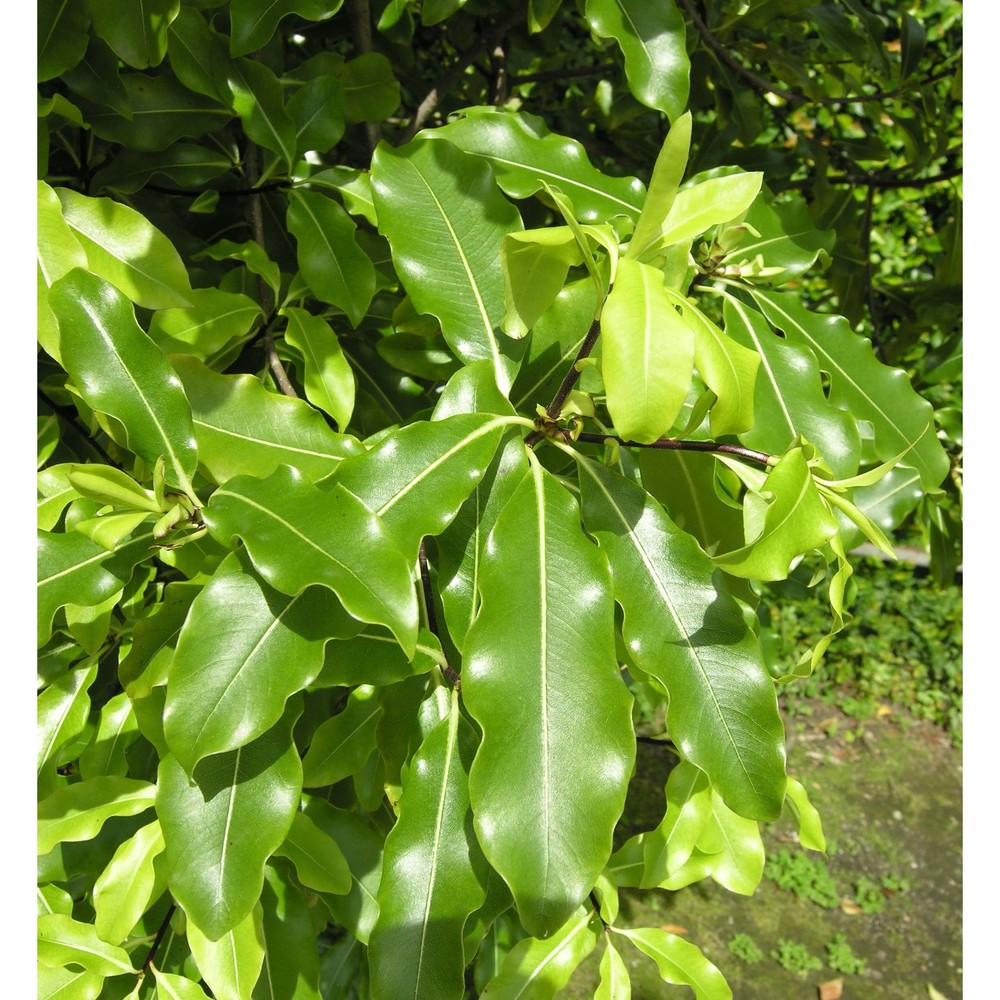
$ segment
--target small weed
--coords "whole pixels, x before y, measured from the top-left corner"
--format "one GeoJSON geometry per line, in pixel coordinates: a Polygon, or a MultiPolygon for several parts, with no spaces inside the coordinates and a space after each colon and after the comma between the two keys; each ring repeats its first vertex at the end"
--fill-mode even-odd
{"type": "Polygon", "coordinates": [[[787,971],[797,974],[803,974],[812,970],[820,970],[823,966],[822,961],[810,953],[804,944],[786,939],[780,939],[776,949],[771,952],[771,957],[775,959],[781,967],[787,971]]]}
{"type": "Polygon", "coordinates": [[[855,955],[844,934],[836,934],[826,946],[827,964],[835,971],[851,975],[864,973],[867,964],[865,960],[855,955]]]}
{"type": "Polygon", "coordinates": [[[738,933],[728,942],[728,950],[737,958],[749,965],[754,965],[763,959],[764,953],[749,935],[742,933],[738,933]]]}
{"type": "Polygon", "coordinates": [[[767,860],[764,871],[765,876],[780,888],[794,893],[798,899],[812,902],[825,909],[833,909],[838,905],[840,897],[835,884],[822,860],[814,860],[801,851],[795,852],[783,849],[767,860]]]}
{"type": "Polygon", "coordinates": [[[894,893],[902,893],[908,891],[910,887],[910,881],[906,875],[896,875],[890,874],[881,877],[880,884],[882,888],[894,893]]]}
{"type": "Polygon", "coordinates": [[[861,875],[855,884],[855,901],[864,913],[871,914],[879,912],[883,909],[886,899],[881,885],[866,876],[861,875]]]}

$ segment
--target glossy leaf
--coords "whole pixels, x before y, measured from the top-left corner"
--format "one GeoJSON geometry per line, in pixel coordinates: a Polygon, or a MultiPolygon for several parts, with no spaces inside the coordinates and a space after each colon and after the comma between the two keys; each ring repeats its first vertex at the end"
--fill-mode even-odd
{"type": "Polygon", "coordinates": [[[447,142],[415,141],[397,149],[381,143],[372,160],[372,190],[379,221],[379,232],[388,239],[397,271],[417,311],[438,317],[445,339],[458,356],[468,364],[486,357],[492,362],[498,387],[506,394],[512,385],[520,354],[513,343],[496,330],[504,313],[503,277],[496,265],[504,236],[523,229],[517,210],[500,194],[488,165],[447,142]]]}
{"type": "Polygon", "coordinates": [[[202,516],[213,535],[225,546],[241,536],[257,571],[275,588],[294,597],[309,585],[318,584],[333,589],[349,613],[363,621],[384,625],[392,631],[409,656],[414,652],[417,629],[417,605],[408,560],[394,542],[382,520],[339,483],[321,491],[307,482],[297,470],[283,466],[265,480],[239,476],[214,493],[202,516]]]}
{"type": "Polygon", "coordinates": [[[760,190],[763,176],[760,172],[741,172],[703,180],[683,189],[678,192],[651,248],[658,249],[674,244],[687,242],[713,226],[740,218],[748,210],[760,190]]]}
{"type": "Polygon", "coordinates": [[[47,966],[78,965],[86,971],[103,976],[112,976],[136,972],[126,950],[101,940],[92,924],[81,922],[62,914],[54,913],[38,918],[38,944],[37,955],[40,963],[47,966]]]}
{"type": "Polygon", "coordinates": [[[420,538],[440,534],[452,520],[470,492],[485,474],[505,428],[510,425],[510,419],[480,414],[459,414],[444,420],[414,423],[388,435],[371,451],[342,463],[328,482],[332,490],[339,487],[359,498],[388,528],[408,560],[415,562],[420,538]]]}
{"type": "Polygon", "coordinates": [[[337,202],[317,192],[297,190],[290,193],[287,220],[288,229],[296,238],[298,263],[303,275],[316,297],[343,310],[354,328],[361,324],[375,291],[375,271],[370,259],[358,245],[355,238],[356,224],[337,202]]]}
{"type": "Polygon", "coordinates": [[[294,162],[296,143],[296,126],[285,109],[281,85],[274,72],[262,63],[252,59],[239,58],[231,61],[222,68],[230,105],[239,116],[246,135],[259,145],[278,154],[290,170],[294,162]]]}
{"type": "Polygon", "coordinates": [[[41,82],[53,79],[76,66],[83,57],[88,45],[89,12],[83,0],[41,0],[37,5],[37,80],[41,82]]]}
{"type": "Polygon", "coordinates": [[[233,56],[247,55],[263,47],[271,38],[280,21],[290,14],[295,13],[310,21],[321,21],[330,17],[340,9],[343,0],[262,0],[234,0],[231,14],[232,26],[231,30],[230,49],[233,56]]]}
{"type": "Polygon", "coordinates": [[[39,963],[37,969],[37,1000],[96,1000],[104,986],[105,976],[84,970],[78,966],[74,969],[64,966],[47,967],[39,963]]]}
{"type": "Polygon", "coordinates": [[[361,684],[390,685],[407,678],[429,672],[435,665],[443,667],[447,664],[436,636],[425,629],[420,630],[414,658],[409,660],[389,631],[370,625],[357,634],[328,645],[322,672],[313,683],[313,687],[352,686],[361,684]]]}
{"type": "Polygon", "coordinates": [[[713,802],[710,786],[706,774],[683,759],[671,771],[665,787],[666,812],[662,821],[642,839],[642,853],[644,867],[640,884],[646,887],[658,885],[667,880],[682,868],[693,854],[708,822],[713,802]]]}
{"type": "Polygon", "coordinates": [[[124,691],[110,698],[101,709],[97,730],[93,741],[82,755],[79,762],[80,774],[85,779],[105,775],[127,776],[128,770],[126,751],[140,736],[131,700],[124,691]]]}
{"type": "Polygon", "coordinates": [[[628,970],[621,956],[608,935],[600,966],[600,982],[593,1000],[631,1000],[631,982],[628,970]]]}
{"type": "Polygon", "coordinates": [[[268,477],[281,465],[293,466],[311,481],[329,475],[346,457],[359,453],[361,445],[353,438],[335,433],[318,412],[305,402],[266,390],[257,378],[249,375],[218,375],[193,358],[174,356],[171,362],[183,385],[191,406],[200,463],[215,481],[221,483],[241,474],[268,477]]]}
{"type": "Polygon", "coordinates": [[[54,282],[74,268],[87,266],[87,256],[82,244],[78,240],[63,216],[61,203],[56,192],[43,181],[38,181],[38,187],[36,220],[38,269],[37,278],[38,337],[41,345],[49,355],[57,361],[61,361],[58,322],[48,303],[48,289],[54,282]]]}
{"type": "Polygon", "coordinates": [[[587,0],[585,13],[592,30],[601,37],[613,37],[621,48],[625,61],[625,70],[631,92],[642,103],[663,112],[673,121],[683,113],[688,101],[690,65],[686,48],[686,27],[682,16],[673,0],[667,0],[660,4],[650,4],[640,0],[587,0]]]}
{"type": "Polygon", "coordinates": [[[204,757],[236,749],[256,739],[278,722],[290,697],[310,684],[322,669],[329,620],[336,620],[339,610],[336,599],[326,587],[308,587],[293,598],[275,590],[257,576],[244,558],[229,554],[194,601],[178,639],[170,671],[163,727],[169,748],[189,774],[204,757]]]}
{"type": "Polygon", "coordinates": [[[153,806],[156,788],[148,782],[119,776],[102,776],[65,786],[38,803],[38,854],[46,854],[56,845],[66,841],[75,842],[92,840],[107,820],[113,817],[138,815],[153,806]]]}
{"type": "Polygon", "coordinates": [[[812,804],[804,787],[799,780],[789,777],[786,793],[786,800],[797,822],[799,841],[802,846],[811,850],[826,851],[826,841],[823,831],[820,814],[812,804]]]}
{"type": "Polygon", "coordinates": [[[577,503],[536,463],[508,501],[489,536],[478,586],[483,604],[464,644],[463,691],[468,709],[484,733],[471,773],[470,790],[477,836],[489,861],[510,885],[523,926],[538,937],[553,934],[573,913],[587,895],[610,854],[612,829],[621,812],[635,750],[629,719],[631,699],[618,674],[613,645],[611,581],[603,555],[581,534],[577,503]]]}
{"type": "Polygon", "coordinates": [[[853,414],[831,404],[823,392],[819,367],[815,354],[807,348],[774,335],[768,323],[760,313],[740,300],[727,296],[724,308],[725,331],[740,344],[757,352],[762,360],[755,388],[754,407],[757,417],[755,425],[741,434],[741,441],[749,447],[780,454],[800,435],[816,447],[826,463],[838,475],[847,476],[856,473],[861,455],[861,443],[856,419],[853,414]]]}
{"type": "Polygon", "coordinates": [[[303,760],[305,787],[314,788],[332,784],[360,771],[375,745],[375,731],[381,712],[376,689],[368,684],[352,690],[344,710],[322,723],[313,735],[308,751],[303,760]]]}
{"type": "Polygon", "coordinates": [[[262,246],[253,239],[240,243],[224,239],[216,242],[197,254],[195,258],[207,257],[213,260],[240,260],[251,273],[262,278],[276,297],[280,294],[281,274],[279,267],[268,255],[262,246]]]}
{"type": "Polygon", "coordinates": [[[585,526],[605,550],[611,567],[614,595],[624,612],[622,633],[635,664],[663,685],[669,696],[667,723],[672,738],[685,758],[706,772],[725,800],[741,814],[760,819],[776,819],[780,812],[785,790],[783,730],[773,685],[761,656],[758,640],[745,622],[741,608],[713,579],[713,566],[691,536],[677,528],[661,508],[644,490],[596,463],[580,457],[579,464],[585,526]]]}
{"type": "Polygon", "coordinates": [[[262,315],[260,306],[248,296],[212,288],[193,289],[189,296],[192,305],[157,311],[151,318],[148,334],[165,354],[187,354],[206,361],[250,335],[253,325],[262,315]]]}
{"type": "Polygon", "coordinates": [[[275,853],[288,858],[293,863],[300,882],[315,891],[344,895],[351,890],[352,883],[351,872],[347,861],[335,840],[314,823],[306,813],[297,812],[285,840],[275,853]]]}
{"type": "Polygon", "coordinates": [[[228,933],[250,933],[239,925],[249,919],[262,890],[264,862],[283,842],[294,818],[302,785],[302,768],[290,731],[301,710],[301,704],[292,704],[275,727],[245,747],[206,759],[195,771],[193,780],[171,754],[160,761],[156,806],[164,837],[166,874],[171,894],[187,913],[190,921],[213,942],[228,933]]]}
{"type": "MultiPolygon", "coordinates": [[[[201,144],[179,142],[165,150],[155,153],[147,153],[125,150],[108,165],[94,175],[93,190],[112,189],[117,193],[131,194],[143,188],[158,176],[180,186],[202,189],[211,181],[233,169],[232,158],[224,152],[201,144]]],[[[193,289],[194,295],[185,296],[195,302],[198,293],[213,290],[193,289]]]]}
{"type": "Polygon", "coordinates": [[[691,329],[678,314],[664,284],[662,271],[625,257],[620,261],[617,276],[601,312],[602,373],[607,393],[607,404],[618,435],[624,439],[647,443],[664,436],[673,424],[687,396],[694,362],[695,338],[691,329]]]}
{"type": "Polygon", "coordinates": [[[617,929],[613,927],[614,932],[629,940],[640,951],[654,959],[664,981],[676,985],[686,985],[693,988],[696,1000],[731,1000],[732,994],[722,974],[701,952],[695,945],[672,933],[656,928],[617,929]]]}
{"type": "Polygon", "coordinates": [[[544,229],[509,234],[505,237],[500,258],[505,280],[505,312],[502,327],[505,333],[516,338],[524,337],[551,304],[565,283],[569,268],[582,263],[582,256],[573,233],[568,227],[551,227],[544,229]]]}
{"type": "Polygon", "coordinates": [[[162,455],[166,459],[168,481],[193,497],[194,491],[190,479],[198,463],[190,408],[179,381],[158,349],[138,325],[130,302],[113,285],[90,273],[76,268],[53,286],[49,298],[61,325],[73,330],[72,338],[65,338],[62,346],[63,362],[82,396],[92,408],[116,418],[124,428],[127,446],[152,467],[162,455]]]}
{"type": "Polygon", "coordinates": [[[94,662],[68,671],[56,679],[38,696],[36,738],[38,742],[36,771],[39,798],[44,798],[57,788],[56,767],[64,762],[59,755],[60,749],[82,733],[90,713],[91,705],[87,692],[96,677],[98,663],[94,662]]]}
{"type": "Polygon", "coordinates": [[[208,996],[197,982],[180,975],[162,972],[155,965],[151,966],[157,989],[156,1000],[208,1000],[208,996]]]}
{"type": "Polygon", "coordinates": [[[302,356],[304,365],[303,384],[309,401],[332,416],[342,431],[349,424],[354,405],[355,389],[354,375],[341,349],[338,338],[328,323],[302,309],[287,307],[280,312],[289,321],[284,335],[286,343],[295,348],[302,356]]]}
{"type": "Polygon", "coordinates": [[[756,821],[737,814],[727,807],[715,790],[711,788],[711,807],[707,822],[699,836],[696,850],[712,857],[710,876],[731,892],[749,896],[753,894],[760,882],[764,868],[765,856],[759,825],[756,821]]]}
{"type": "Polygon", "coordinates": [[[430,732],[413,758],[398,806],[399,818],[387,837],[382,879],[379,890],[379,915],[369,939],[369,960],[374,1000],[461,998],[465,995],[463,932],[467,917],[484,902],[487,866],[473,832],[468,790],[468,771],[478,743],[473,728],[461,715],[457,691],[453,691],[449,716],[430,732]]]}
{"type": "Polygon", "coordinates": [[[211,937],[204,932],[200,923],[189,912],[186,935],[199,972],[217,1000],[246,1000],[258,979],[264,961],[264,943],[262,927],[262,913],[259,904],[255,906],[233,926],[217,937],[211,937]]]}
{"type": "Polygon", "coordinates": [[[426,131],[422,136],[430,139],[445,139],[456,146],[485,160],[493,168],[500,188],[514,199],[526,199],[542,190],[543,182],[558,187],[570,199],[580,222],[602,222],[619,215],[636,218],[642,203],[644,188],[637,178],[607,176],[593,167],[585,149],[577,140],[550,132],[541,118],[527,113],[496,108],[479,107],[464,110],[462,117],[441,127],[426,131]]]}
{"type": "Polygon", "coordinates": [[[143,827],[128,840],[122,843],[94,885],[93,900],[95,912],[95,928],[100,939],[112,944],[122,944],[145,912],[165,888],[165,880],[154,871],[154,859],[163,851],[164,843],[159,823],[155,821],[143,827]]]}
{"type": "Polygon", "coordinates": [[[338,76],[324,75],[306,82],[287,102],[287,111],[295,125],[297,155],[301,155],[310,150],[327,153],[342,137],[345,130],[343,84],[338,76]]]}
{"type": "Polygon", "coordinates": [[[482,1000],[548,1000],[567,984],[574,971],[594,949],[600,936],[602,924],[597,912],[580,907],[555,933],[545,939],[527,938],[516,944],[506,957],[499,973],[480,994],[482,1000]]]}
{"type": "Polygon", "coordinates": [[[140,306],[155,309],[188,306],[191,288],[186,269],[178,253],[169,240],[140,213],[108,198],[90,198],[66,188],[58,188],[57,193],[62,204],[63,217],[85,252],[89,270],[109,282],[140,306]]]}
{"type": "Polygon", "coordinates": [[[821,369],[829,373],[831,381],[829,398],[832,405],[845,409],[856,418],[870,421],[873,427],[876,456],[883,462],[908,449],[906,463],[919,471],[925,488],[936,488],[947,474],[949,466],[947,455],[934,430],[931,404],[917,395],[904,371],[883,365],[875,358],[871,343],[867,338],[853,333],[844,317],[814,313],[805,308],[794,294],[756,290],[751,291],[755,301],[769,322],[784,333],[787,340],[808,346],[817,357],[821,369]]]}
{"type": "Polygon", "coordinates": [[[127,65],[137,69],[159,66],[167,51],[167,28],[180,9],[180,0],[142,0],[138,3],[128,0],[84,0],[91,16],[93,29],[127,65]]]}

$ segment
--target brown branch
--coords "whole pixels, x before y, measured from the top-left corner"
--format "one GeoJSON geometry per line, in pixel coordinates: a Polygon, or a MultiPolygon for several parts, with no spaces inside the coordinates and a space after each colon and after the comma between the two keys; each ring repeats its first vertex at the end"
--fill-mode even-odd
{"type": "Polygon", "coordinates": [[[772,466],[776,461],[775,457],[766,453],[731,444],[703,441],[662,439],[649,443],[642,443],[624,439],[608,434],[580,433],[576,440],[592,443],[602,444],[609,440],[615,441],[624,446],[665,450],[674,450],[726,454],[752,461],[767,467],[772,466]]]}
{"type": "MultiPolygon", "coordinates": [[[[360,54],[366,54],[373,51],[370,7],[369,0],[349,0],[349,12],[355,50],[360,54]]],[[[376,122],[365,121],[364,125],[369,151],[373,155],[381,136],[380,128],[376,122]]]]}
{"type": "Polygon", "coordinates": [[[202,188],[195,190],[177,188],[165,185],[151,184],[146,184],[144,189],[173,196],[190,197],[194,198],[210,190],[214,191],[220,197],[242,196],[247,197],[291,188],[293,186],[290,182],[281,181],[255,187],[245,187],[229,189],[202,188]]]}
{"type": "Polygon", "coordinates": [[[148,971],[154,959],[174,913],[177,907],[176,903],[172,901],[169,906],[158,930],[155,938],[141,966],[141,973],[144,974],[148,971]]]}

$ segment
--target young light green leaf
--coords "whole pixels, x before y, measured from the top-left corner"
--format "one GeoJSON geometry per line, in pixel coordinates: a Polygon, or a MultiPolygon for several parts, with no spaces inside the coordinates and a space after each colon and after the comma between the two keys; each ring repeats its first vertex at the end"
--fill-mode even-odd
{"type": "Polygon", "coordinates": [[[405,779],[398,809],[399,819],[387,837],[383,873],[378,895],[379,915],[369,939],[369,959],[374,1000],[460,1000],[465,994],[463,930],[467,917],[483,903],[488,866],[473,835],[468,790],[468,771],[478,743],[472,725],[461,715],[457,690],[452,690],[450,714],[430,732],[415,755],[405,779]]]}
{"type": "Polygon", "coordinates": [[[302,381],[309,401],[332,416],[341,430],[347,429],[353,411],[355,395],[355,380],[353,372],[343,353],[337,336],[328,323],[302,309],[287,307],[279,311],[289,321],[284,335],[286,343],[297,350],[302,355],[304,370],[302,381]]]}
{"type": "Polygon", "coordinates": [[[109,198],[91,198],[66,188],[57,188],[57,193],[62,204],[64,219],[86,252],[89,270],[108,281],[137,304],[145,308],[155,309],[188,306],[191,287],[186,268],[171,242],[139,212],[109,198]]]}
{"type": "Polygon", "coordinates": [[[657,928],[611,929],[626,938],[639,950],[654,959],[665,982],[677,985],[689,985],[694,991],[696,1000],[732,1000],[732,993],[719,969],[708,961],[695,945],[672,933],[657,928]]]}
{"type": "Polygon", "coordinates": [[[190,408],[181,385],[164,357],[136,322],[131,303],[114,286],[86,270],[74,269],[54,284],[49,299],[61,325],[74,333],[62,343],[63,363],[83,398],[92,408],[115,418],[124,427],[127,447],[153,466],[160,456],[166,456],[168,481],[194,498],[194,490],[190,480],[198,463],[190,408]]]}
{"type": "Polygon", "coordinates": [[[354,327],[359,326],[369,307],[376,288],[375,270],[370,258],[357,244],[355,236],[357,228],[353,220],[337,202],[320,193],[306,190],[295,190],[290,193],[287,220],[288,229],[296,239],[298,263],[303,276],[316,297],[341,309],[354,327]]]}
{"type": "Polygon", "coordinates": [[[207,361],[247,337],[262,314],[260,305],[248,296],[215,288],[193,289],[190,295],[192,305],[157,311],[152,317],[149,326],[149,335],[165,354],[185,354],[207,361]]]}
{"type": "Polygon", "coordinates": [[[772,681],[763,662],[758,641],[745,622],[741,608],[713,579],[713,565],[691,536],[677,528],[656,501],[637,485],[583,456],[578,456],[585,526],[605,550],[612,572],[614,595],[624,612],[623,635],[636,666],[656,679],[669,693],[667,727],[685,759],[704,771],[728,803],[742,815],[774,820],[780,813],[785,787],[783,730],[772,681]]]}
{"type": "Polygon", "coordinates": [[[210,936],[192,913],[188,913],[186,932],[187,940],[199,972],[217,1000],[247,1000],[261,972],[264,959],[263,915],[260,905],[256,903],[239,921],[218,936],[210,936]]]}
{"type": "Polygon", "coordinates": [[[370,685],[362,685],[351,692],[344,710],[324,722],[317,728],[303,761],[305,787],[314,788],[332,784],[359,771],[375,746],[375,730],[382,711],[378,701],[378,690],[370,685]]]}
{"type": "Polygon", "coordinates": [[[622,810],[635,750],[629,719],[631,698],[619,676],[613,645],[611,580],[603,554],[582,535],[576,501],[534,460],[530,475],[523,479],[501,513],[486,544],[479,587],[483,605],[464,642],[463,692],[468,710],[484,733],[471,773],[470,790],[477,835],[490,862],[510,886],[523,926],[535,936],[553,935],[585,899],[610,854],[612,830],[622,810]]]}
{"type": "Polygon", "coordinates": [[[822,852],[826,852],[826,841],[823,831],[820,814],[812,804],[804,786],[797,779],[789,777],[786,792],[786,800],[797,822],[799,841],[802,846],[808,849],[822,852]]]}
{"type": "Polygon", "coordinates": [[[545,940],[526,938],[515,945],[508,954],[498,975],[490,981],[479,996],[484,1000],[548,1000],[567,984],[574,971],[596,946],[602,927],[599,915],[595,911],[581,907],[545,940]]]}
{"type": "Polygon", "coordinates": [[[167,52],[167,28],[180,9],[180,0],[142,0],[141,4],[129,0],[85,0],[85,5],[91,16],[94,33],[108,43],[112,50],[129,66],[138,69],[159,66],[167,52]]]}
{"type": "Polygon", "coordinates": [[[686,46],[686,27],[681,13],[673,0],[652,4],[639,0],[587,0],[585,15],[593,31],[600,37],[613,37],[621,48],[625,61],[625,71],[632,94],[645,105],[663,112],[673,121],[682,114],[688,104],[690,63],[686,46]]]}
{"type": "Polygon", "coordinates": [[[336,434],[314,408],[304,401],[266,390],[257,378],[250,375],[218,375],[193,358],[174,356],[170,360],[182,382],[191,405],[201,467],[219,484],[243,473],[263,478],[275,472],[280,464],[295,467],[311,481],[328,476],[344,458],[361,453],[361,446],[353,437],[336,434]]]}
{"type": "Polygon", "coordinates": [[[648,191],[639,218],[625,254],[627,258],[640,259],[647,247],[656,240],[669,213],[686,170],[690,147],[692,123],[690,112],[686,112],[673,122],[655,162],[648,191]]]}
{"type": "Polygon", "coordinates": [[[39,916],[37,958],[42,965],[55,967],[72,964],[80,966],[86,971],[102,976],[113,976],[136,972],[127,952],[118,946],[107,943],[98,937],[94,925],[76,920],[63,914],[53,913],[39,916]]]}
{"type": "Polygon", "coordinates": [[[698,839],[697,850],[713,857],[710,875],[717,882],[732,892],[748,896],[753,894],[760,882],[763,873],[765,854],[758,822],[740,815],[728,808],[714,788],[711,791],[711,810],[707,821],[698,839]]]}
{"type": "Polygon", "coordinates": [[[56,767],[63,762],[58,751],[82,733],[90,713],[91,704],[87,692],[96,677],[97,662],[71,669],[56,679],[38,696],[36,738],[38,742],[36,771],[39,798],[43,799],[56,789],[56,767]]]}
{"type": "Polygon", "coordinates": [[[691,328],[678,314],[664,285],[662,271],[625,257],[620,261],[617,276],[601,313],[602,374],[607,392],[607,404],[618,436],[647,444],[665,435],[677,417],[688,393],[694,364],[695,338],[691,328]]]}
{"type": "Polygon", "coordinates": [[[302,785],[302,765],[291,737],[291,729],[302,709],[300,700],[289,705],[284,716],[273,728],[245,747],[209,758],[199,765],[190,779],[179,762],[170,754],[160,762],[156,806],[164,837],[166,874],[171,894],[187,913],[190,923],[214,942],[248,919],[262,889],[264,863],[285,839],[296,812],[302,785]]]}
{"type": "Polygon", "coordinates": [[[441,127],[425,131],[420,138],[445,139],[465,151],[482,158],[492,167],[502,190],[515,199],[526,199],[541,190],[544,182],[556,186],[568,195],[580,222],[602,222],[620,215],[636,218],[645,192],[642,184],[637,178],[608,176],[593,167],[583,146],[576,140],[550,132],[542,119],[525,112],[493,107],[477,107],[464,110],[460,118],[441,127]]]}
{"type": "Polygon", "coordinates": [[[210,1000],[199,984],[184,976],[162,972],[153,964],[151,968],[154,975],[157,991],[156,1000],[210,1000]]]}
{"type": "Polygon", "coordinates": [[[631,1000],[631,982],[628,970],[621,956],[614,946],[609,935],[606,940],[605,950],[600,963],[600,981],[593,1000],[631,1000]]]}
{"type": "Polygon", "coordinates": [[[107,866],[94,884],[93,899],[96,932],[101,939],[111,944],[122,944],[151,904],[156,900],[166,887],[165,879],[154,868],[154,860],[163,851],[164,843],[159,822],[154,820],[121,844],[107,866]]]}
{"type": "Polygon", "coordinates": [[[194,601],[178,639],[171,667],[163,717],[166,742],[188,774],[202,758],[241,747],[267,732],[282,716],[287,700],[314,680],[323,666],[325,642],[332,636],[331,623],[344,616],[334,595],[325,587],[308,587],[292,598],[275,590],[257,576],[245,555],[229,554],[194,601]]]}
{"type": "Polygon", "coordinates": [[[384,522],[339,482],[321,491],[306,481],[298,471],[283,465],[266,480],[240,476],[216,491],[202,516],[210,531],[223,545],[231,546],[234,538],[242,537],[255,568],[271,586],[293,597],[314,583],[333,589],[349,613],[360,620],[388,626],[409,656],[414,653],[418,626],[417,602],[410,571],[411,562],[397,547],[384,522]]]}
{"type": "Polygon", "coordinates": [[[299,879],[303,885],[320,892],[343,895],[351,891],[352,877],[348,862],[334,839],[314,823],[306,813],[297,811],[286,839],[274,853],[292,860],[299,879]]]}
{"type": "Polygon", "coordinates": [[[389,240],[396,269],[418,312],[436,315],[449,346],[467,363],[488,357],[493,364],[497,385],[505,395],[509,392],[522,350],[496,331],[504,312],[503,274],[496,265],[504,236],[523,229],[518,211],[499,192],[488,164],[448,143],[417,140],[397,149],[382,143],[374,154],[371,173],[372,188],[381,234],[389,240]]]}
{"type": "Polygon", "coordinates": [[[72,464],[67,471],[67,479],[80,495],[88,497],[101,503],[121,508],[142,510],[148,513],[162,513],[161,508],[151,491],[145,490],[130,476],[115,467],[93,464],[82,465],[72,464]]]}
{"type": "Polygon", "coordinates": [[[551,304],[564,284],[569,268],[580,264],[583,258],[574,234],[569,227],[550,227],[550,228],[507,234],[501,248],[500,261],[504,276],[505,311],[502,328],[510,337],[523,338],[551,304]]]}
{"type": "Polygon", "coordinates": [[[47,854],[56,845],[66,841],[77,842],[93,839],[108,819],[119,816],[135,816],[153,806],[157,788],[148,782],[119,776],[100,776],[63,787],[38,803],[38,855],[47,854]]]}

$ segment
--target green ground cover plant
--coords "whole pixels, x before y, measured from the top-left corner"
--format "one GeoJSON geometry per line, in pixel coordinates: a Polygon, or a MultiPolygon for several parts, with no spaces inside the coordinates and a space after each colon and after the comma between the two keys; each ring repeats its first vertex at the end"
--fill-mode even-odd
{"type": "MultiPolygon", "coordinates": [[[[620,889],[675,890],[707,879],[750,896],[766,870],[761,825],[791,815],[802,847],[824,850],[822,823],[802,784],[787,774],[778,690],[810,675],[850,619],[851,549],[863,540],[892,556],[892,531],[907,522],[925,535],[939,579],[957,564],[961,493],[960,356],[960,62],[954,6],[939,1],[900,15],[871,4],[578,2],[223,0],[44,0],[39,5],[38,341],[38,972],[40,997],[251,1000],[552,997],[591,953],[600,955],[600,998],[629,996],[628,957],[652,960],[663,982],[717,1000],[733,995],[713,959],[680,934],[623,920],[620,889]],[[795,657],[767,656],[760,631],[760,586],[800,576],[825,601],[827,624],[795,657]],[[635,766],[637,698],[658,727],[639,733],[676,753],[654,826],[616,837],[635,766]],[[908,269],[879,258],[876,224],[898,190],[931,191],[891,236],[925,248],[908,269]],[[782,45],[759,50],[780,24],[782,45]]],[[[782,965],[812,968],[795,942],[781,942],[782,965]]]]}

